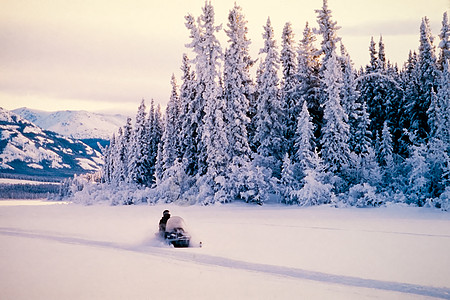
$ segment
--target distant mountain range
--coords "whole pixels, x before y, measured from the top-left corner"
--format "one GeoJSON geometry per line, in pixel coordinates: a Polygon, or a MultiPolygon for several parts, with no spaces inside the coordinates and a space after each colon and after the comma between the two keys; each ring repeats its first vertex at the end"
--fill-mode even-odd
{"type": "Polygon", "coordinates": [[[101,115],[84,112],[63,112],[47,113],[25,109],[19,109],[20,113],[27,116],[28,120],[13,112],[0,108],[0,174],[19,174],[31,176],[58,178],[94,171],[99,169],[102,163],[101,155],[99,151],[75,137],[86,138],[92,141],[99,141],[103,138],[109,139],[109,135],[125,123],[125,118],[117,116],[109,118],[101,115]],[[43,129],[33,122],[44,124],[43,129]],[[58,129],[59,133],[53,132],[58,129]],[[53,131],[47,130],[49,127],[53,131]]]}
{"type": "Polygon", "coordinates": [[[77,139],[98,139],[109,140],[114,132],[117,132],[118,128],[126,124],[126,116],[118,114],[112,115],[88,112],[86,111],[64,111],[48,112],[30,109],[28,108],[20,108],[11,111],[14,113],[42,128],[42,129],[52,131],[64,136],[77,139]]]}

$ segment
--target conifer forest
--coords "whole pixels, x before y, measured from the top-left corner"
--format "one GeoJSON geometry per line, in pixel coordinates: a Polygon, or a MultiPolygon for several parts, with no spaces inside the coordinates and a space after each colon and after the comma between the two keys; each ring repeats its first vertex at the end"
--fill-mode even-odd
{"type": "Polygon", "coordinates": [[[110,140],[110,145],[103,149],[105,163],[94,184],[87,185],[76,177],[71,184],[76,193],[91,193],[97,198],[110,197],[113,204],[152,203],[209,204],[239,201],[261,204],[272,201],[303,206],[334,204],[362,207],[383,205],[390,202],[450,209],[450,30],[447,12],[443,12],[441,31],[433,36],[428,18],[424,17],[418,30],[418,50],[411,50],[404,65],[392,64],[386,56],[382,36],[368,40],[369,63],[357,70],[338,34],[339,28],[325,0],[322,7],[316,10],[317,24],[306,24],[302,33],[294,34],[291,23],[286,23],[279,41],[275,36],[269,17],[262,29],[263,46],[258,59],[250,57],[247,23],[243,10],[236,4],[229,12],[228,19],[223,28],[215,23],[213,4],[206,2],[199,16],[186,15],[185,22],[190,41],[181,60],[182,78],[171,78],[172,91],[165,112],[151,100],[148,110],[143,99],[134,121],[130,118],[110,140]],[[228,39],[226,46],[220,43],[216,35],[223,29],[228,39]]]}

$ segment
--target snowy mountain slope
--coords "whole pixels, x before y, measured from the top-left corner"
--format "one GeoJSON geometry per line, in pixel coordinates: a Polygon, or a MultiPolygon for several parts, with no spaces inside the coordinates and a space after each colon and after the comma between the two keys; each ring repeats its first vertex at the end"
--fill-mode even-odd
{"type": "Polygon", "coordinates": [[[84,173],[97,170],[102,162],[100,153],[84,143],[80,141],[61,136],[53,132],[44,130],[32,123],[16,114],[2,108],[0,108],[0,169],[2,173],[24,174],[31,175],[51,176],[55,177],[62,176],[70,176],[76,173],[84,173]]]}
{"type": "Polygon", "coordinates": [[[173,205],[139,206],[82,206],[78,205],[14,206],[13,201],[0,201],[0,257],[0,270],[8,270],[0,274],[0,288],[5,298],[14,299],[222,299],[450,299],[450,264],[448,253],[450,242],[450,214],[436,210],[399,206],[370,209],[337,209],[325,206],[304,208],[269,205],[258,207],[238,204],[202,207],[198,206],[181,207],[173,205]],[[203,242],[203,248],[176,249],[168,247],[155,238],[158,221],[164,209],[170,209],[171,213],[183,217],[193,238],[203,242]]]}
{"type": "Polygon", "coordinates": [[[11,111],[30,121],[43,129],[52,131],[68,137],[79,139],[93,139],[93,138],[109,140],[113,133],[117,131],[119,127],[125,124],[127,117],[119,114],[112,115],[88,112],[86,111],[64,111],[48,112],[24,108],[20,108],[11,111]]]}

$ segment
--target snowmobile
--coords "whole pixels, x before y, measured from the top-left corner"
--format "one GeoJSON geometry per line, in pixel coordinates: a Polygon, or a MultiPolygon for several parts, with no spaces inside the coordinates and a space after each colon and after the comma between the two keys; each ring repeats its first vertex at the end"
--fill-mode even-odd
{"type": "Polygon", "coordinates": [[[164,237],[167,242],[175,247],[189,247],[190,239],[191,237],[187,234],[186,230],[186,226],[184,221],[181,217],[173,216],[168,219],[167,222],[164,237]]]}

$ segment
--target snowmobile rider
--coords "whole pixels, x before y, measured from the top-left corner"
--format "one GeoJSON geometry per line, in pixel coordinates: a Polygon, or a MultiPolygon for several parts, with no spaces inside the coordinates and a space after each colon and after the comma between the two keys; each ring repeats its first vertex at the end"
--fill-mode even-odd
{"type": "Polygon", "coordinates": [[[164,210],[163,215],[163,216],[159,222],[159,233],[162,235],[160,236],[164,236],[166,227],[166,224],[171,215],[170,214],[169,210],[164,210]]]}

